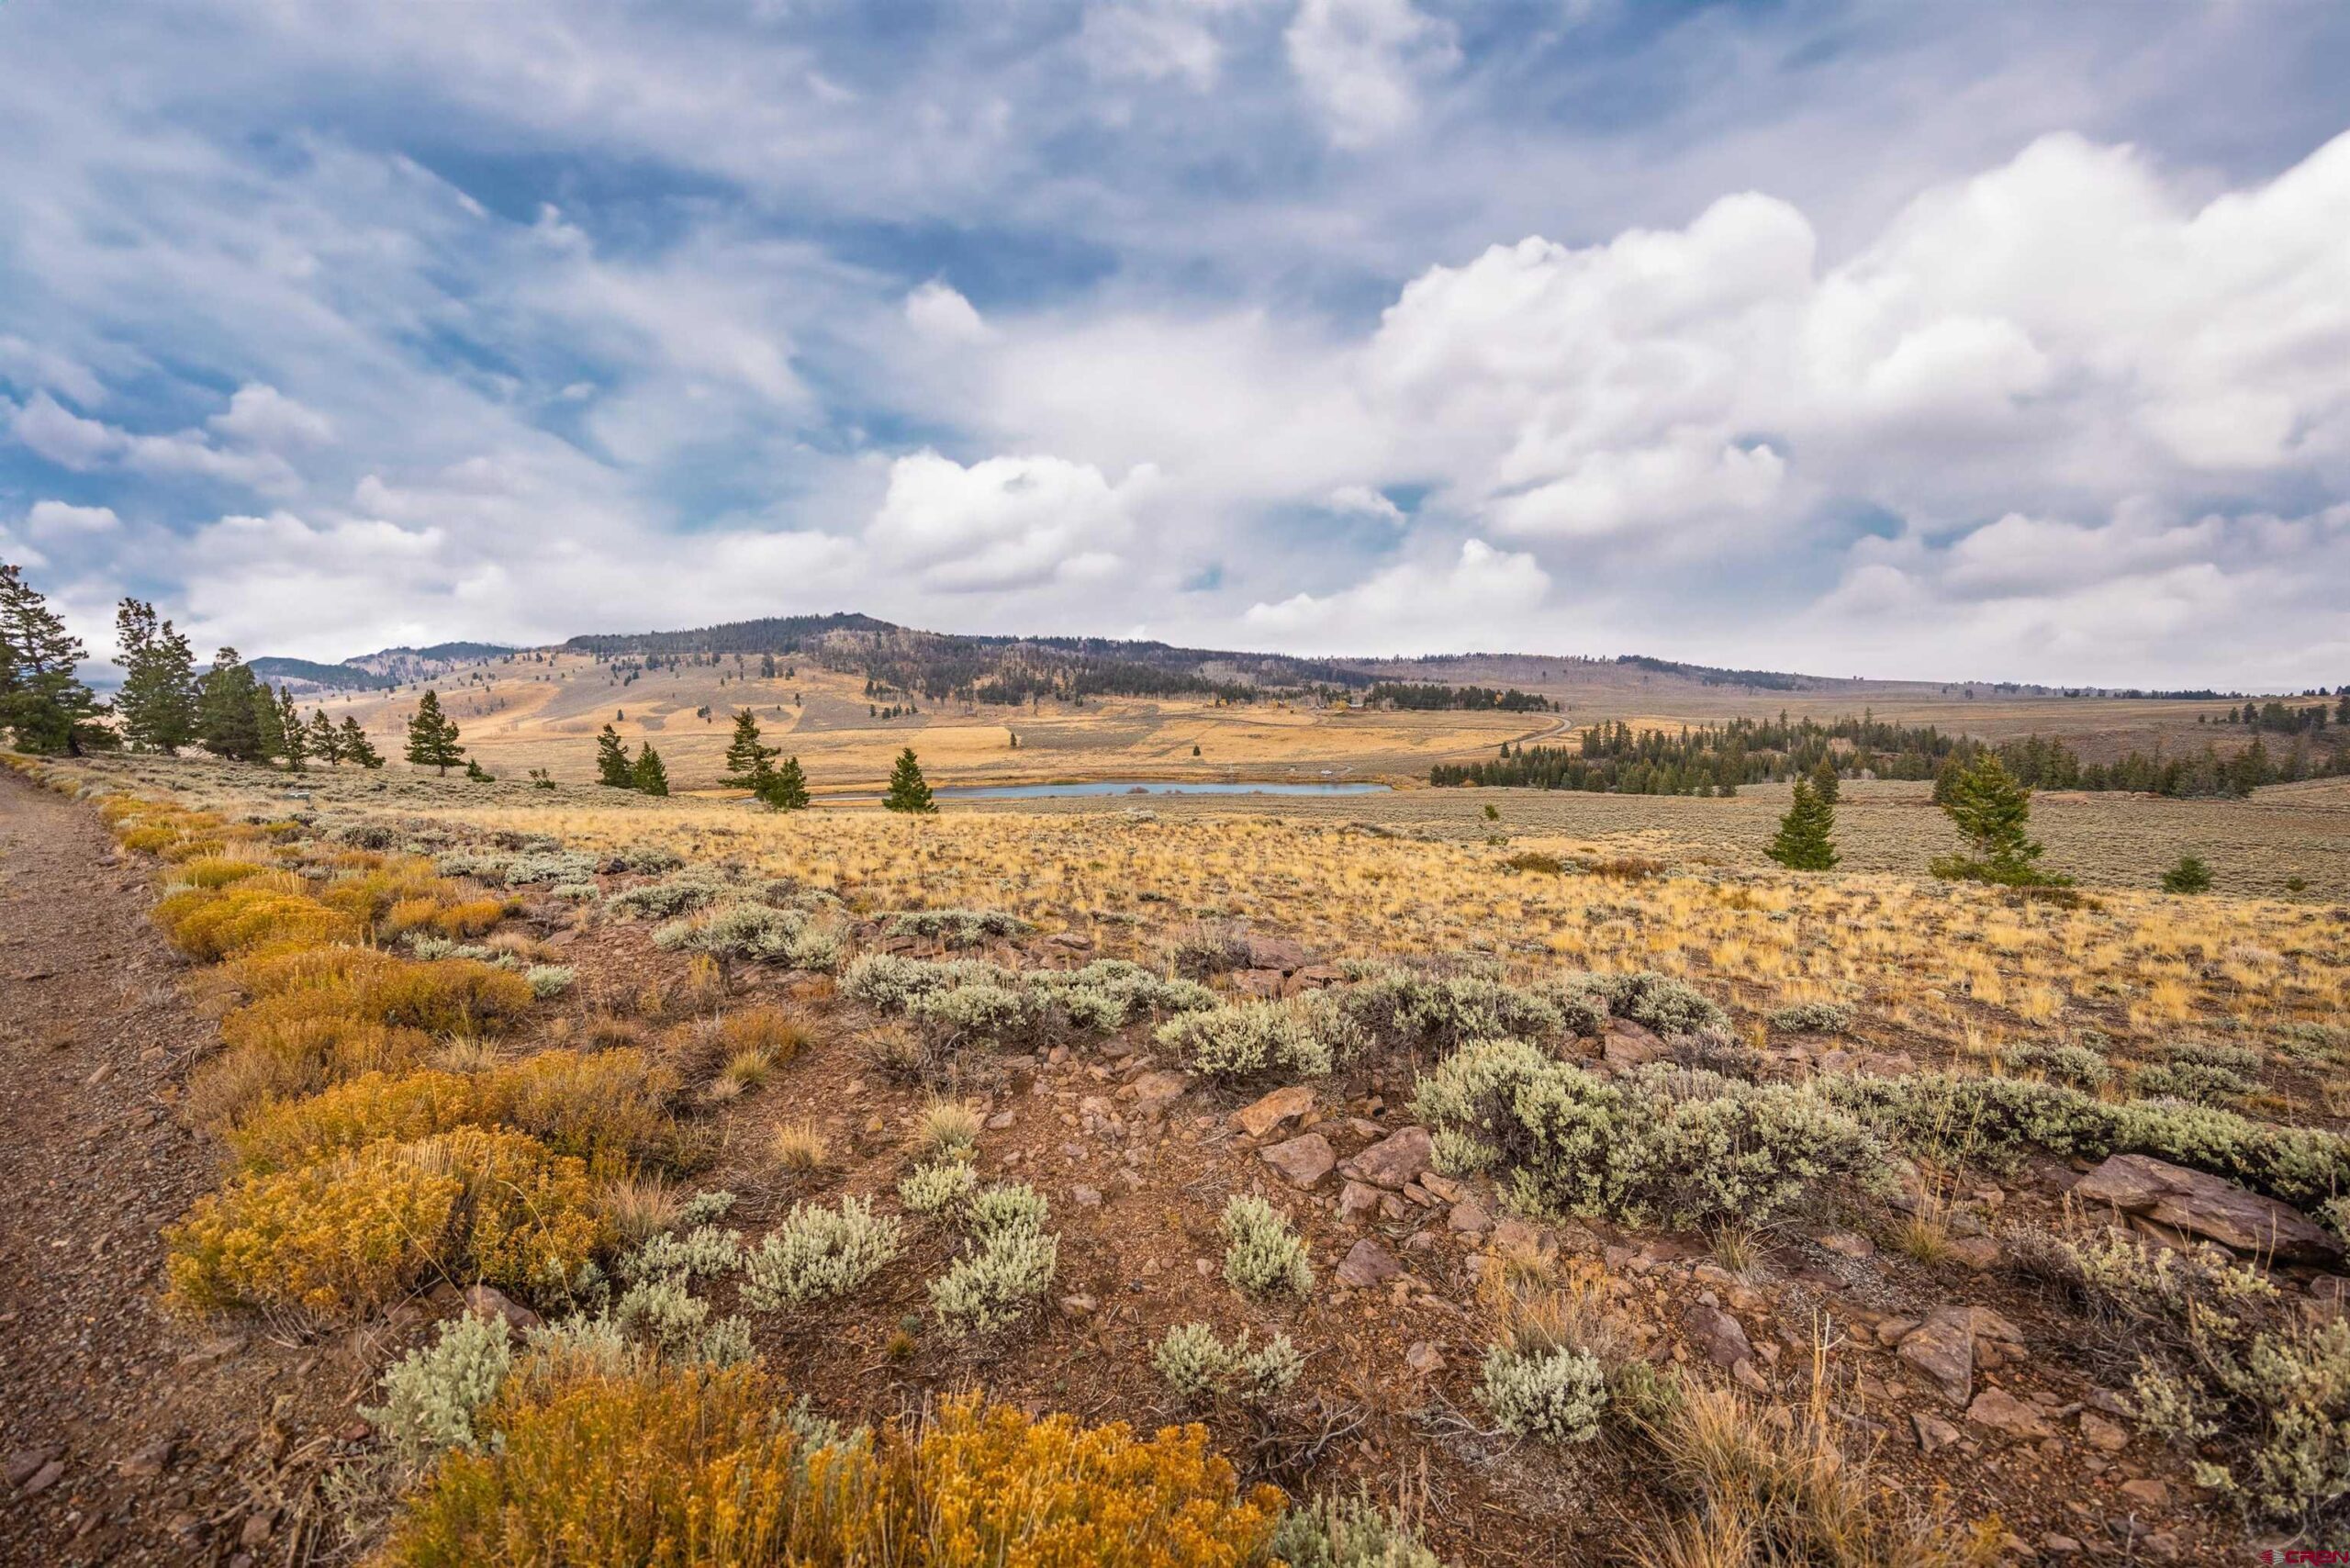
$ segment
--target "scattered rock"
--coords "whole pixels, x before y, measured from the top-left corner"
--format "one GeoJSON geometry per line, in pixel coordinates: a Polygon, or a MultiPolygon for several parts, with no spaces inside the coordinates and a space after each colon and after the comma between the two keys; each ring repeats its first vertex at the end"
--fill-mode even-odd
{"type": "Polygon", "coordinates": [[[1007,1130],[1014,1125],[1017,1114],[1011,1110],[1006,1110],[989,1116],[985,1125],[989,1130],[1007,1130]]]}
{"type": "Polygon", "coordinates": [[[1482,1234],[1492,1227],[1493,1221],[1486,1210],[1475,1199],[1463,1199],[1453,1204],[1448,1218],[1449,1227],[1454,1231],[1472,1235],[1482,1234]]]}
{"type": "Polygon", "coordinates": [[[1357,1242],[1337,1269],[1337,1278],[1340,1283],[1355,1289],[1367,1288],[1396,1276],[1402,1271],[1400,1263],[1383,1247],[1366,1238],[1357,1242]]]}
{"type": "Polygon", "coordinates": [[[1074,1316],[1088,1316],[1095,1311],[1098,1304],[1092,1296],[1083,1294],[1077,1294],[1061,1298],[1061,1306],[1068,1315],[1074,1316]]]}
{"type": "Polygon", "coordinates": [[[1813,1238],[1816,1243],[1826,1250],[1849,1258],[1863,1259],[1873,1257],[1876,1250],[1875,1245],[1866,1238],[1850,1231],[1830,1231],[1822,1233],[1813,1238]]]}
{"type": "Polygon", "coordinates": [[[5,1464],[5,1479],[11,1488],[20,1487],[46,1465],[59,1457],[60,1450],[52,1447],[17,1450],[9,1454],[5,1464]]]}
{"type": "Polygon", "coordinates": [[[144,1479],[159,1476],[170,1467],[177,1447],[175,1440],[166,1438],[149,1444],[118,1461],[115,1467],[118,1474],[127,1478],[144,1479]]]}
{"type": "Polygon", "coordinates": [[[1309,963],[1308,956],[1300,943],[1289,938],[1251,935],[1248,942],[1250,967],[1255,969],[1269,969],[1281,977],[1302,969],[1309,963]]]}
{"type": "Polygon", "coordinates": [[[1667,1051],[1662,1039],[1651,1030],[1628,1019],[1615,1019],[1610,1022],[1602,1044],[1602,1058],[1608,1065],[1620,1068],[1638,1068],[1662,1058],[1667,1051]]]}
{"type": "Polygon", "coordinates": [[[1927,1453],[1935,1452],[1960,1440],[1962,1434],[1956,1427],[1939,1417],[1921,1412],[1912,1414],[1912,1423],[1920,1449],[1927,1453]]]}
{"type": "Polygon", "coordinates": [[[1409,1126],[1401,1129],[1356,1154],[1348,1163],[1347,1175],[1373,1185],[1399,1190],[1414,1181],[1427,1169],[1433,1158],[1432,1137],[1424,1126],[1409,1126]]]}
{"type": "Polygon", "coordinates": [[[2124,1482],[2119,1489],[2121,1495],[2142,1507],[2159,1509],[2166,1506],[2169,1500],[2167,1485],[2159,1479],[2144,1478],[2124,1482]]]}
{"type": "Polygon", "coordinates": [[[2053,1431],[2035,1409],[2001,1389],[1992,1386],[1982,1391],[1966,1408],[1967,1419],[2023,1440],[2038,1441],[2053,1436],[2053,1431]]]}
{"type": "Polygon", "coordinates": [[[2342,1257],[2342,1245],[2296,1209],[2221,1179],[2134,1153],[2110,1156],[2073,1188],[2074,1195],[2081,1200],[2110,1204],[2123,1213],[2217,1241],[2233,1249],[2262,1254],[2285,1262],[2326,1263],[2342,1257]]]}
{"type": "Polygon", "coordinates": [[[1751,1361],[1753,1350],[1748,1336],[1737,1318],[1718,1308],[1700,1303],[1693,1305],[1684,1316],[1684,1327],[1690,1338],[1708,1360],[1723,1369],[1732,1369],[1740,1361],[1751,1361]]]}
{"type": "Polygon", "coordinates": [[[515,1302],[495,1288],[483,1284],[476,1284],[467,1288],[464,1294],[464,1308],[473,1316],[485,1318],[502,1319],[515,1330],[525,1330],[541,1326],[542,1318],[536,1312],[515,1302]]]}
{"type": "Polygon", "coordinates": [[[2118,1453],[2126,1448],[2130,1439],[2127,1428],[2091,1411],[2084,1411],[2078,1419],[2082,1437],[2091,1447],[2106,1453],[2118,1453]]]}
{"type": "Polygon", "coordinates": [[[1999,1264],[2001,1250],[1997,1239],[1987,1237],[1953,1237],[1945,1243],[1945,1253],[1954,1260],[1970,1269],[1979,1271],[1988,1271],[1999,1264]]]}
{"type": "Polygon", "coordinates": [[[1080,1207],[1099,1208],[1102,1203],[1102,1194],[1099,1190],[1086,1184],[1076,1184],[1071,1187],[1069,1194],[1072,1203],[1080,1207]]]}
{"type": "Polygon", "coordinates": [[[1326,1139],[1318,1133],[1309,1133],[1261,1150],[1260,1158],[1283,1174],[1292,1184],[1302,1189],[1311,1189],[1332,1170],[1336,1164],[1335,1155],[1326,1139]]]}
{"type": "Polygon", "coordinates": [[[1897,1356],[1932,1380],[1953,1406],[1966,1408],[1972,1387],[1975,1330],[1966,1308],[1938,1307],[1926,1321],[1908,1332],[1899,1342],[1897,1356]]]}
{"type": "Polygon", "coordinates": [[[1136,1079],[1123,1093],[1132,1099],[1144,1115],[1160,1115],[1186,1092],[1191,1085],[1190,1076],[1183,1072],[1161,1070],[1148,1072],[1136,1079]]]}
{"type": "Polygon", "coordinates": [[[1408,1347],[1404,1359],[1407,1366],[1417,1374],[1424,1376],[1431,1375],[1443,1367],[1443,1356],[1435,1345],[1427,1341],[1418,1341],[1408,1347]]]}
{"type": "Polygon", "coordinates": [[[1269,1000],[1280,997],[1285,977],[1279,969],[1246,969],[1234,972],[1231,978],[1234,991],[1237,995],[1257,1000],[1269,1000]]]}
{"type": "Polygon", "coordinates": [[[1282,995],[1291,996],[1343,983],[1346,978],[1344,972],[1332,965],[1309,965],[1290,975],[1282,987],[1282,995]]]}
{"type": "Polygon", "coordinates": [[[1380,1208],[1383,1195],[1379,1190],[1353,1181],[1348,1181],[1344,1183],[1337,1202],[1340,1219],[1351,1222],[1359,1215],[1380,1208]]]}
{"type": "Polygon", "coordinates": [[[1286,1122],[1306,1114],[1314,1106],[1313,1090],[1299,1083],[1274,1090],[1232,1115],[1235,1125],[1250,1137],[1263,1137],[1286,1122]]]}
{"type": "Polygon", "coordinates": [[[29,1496],[44,1492],[62,1479],[65,1473],[65,1467],[62,1460],[50,1460],[41,1465],[20,1486],[21,1495],[29,1496]]]}

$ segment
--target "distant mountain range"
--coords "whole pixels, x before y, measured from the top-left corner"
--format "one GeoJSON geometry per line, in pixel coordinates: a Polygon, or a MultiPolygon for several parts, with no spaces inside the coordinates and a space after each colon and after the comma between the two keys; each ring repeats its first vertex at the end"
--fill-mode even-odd
{"type": "Polygon", "coordinates": [[[339,690],[387,689],[405,683],[435,677],[455,666],[520,651],[508,645],[474,642],[449,642],[420,648],[402,646],[386,649],[331,664],[284,656],[266,656],[251,659],[249,666],[258,678],[273,683],[339,690]]]}
{"type": "MultiPolygon", "coordinates": [[[[1547,685],[1574,670],[1576,680],[1657,678],[1698,687],[1787,693],[1836,691],[1863,697],[1882,692],[1975,691],[2020,696],[2075,695],[2075,689],[2004,682],[1945,683],[1877,680],[1719,667],[1638,655],[1602,657],[1474,653],[1409,658],[1326,658],[1186,647],[1153,641],[1078,637],[939,633],[898,625],[859,612],[752,619],[691,629],[576,635],[554,650],[641,667],[787,656],[863,677],[876,688],[940,700],[954,698],[1017,705],[1036,697],[1221,696],[1242,699],[1270,692],[1343,691],[1448,683],[1469,690],[1547,685]]],[[[454,667],[525,651],[501,644],[451,641],[424,647],[393,647],[331,664],[287,657],[256,657],[251,666],[264,680],[316,689],[367,691],[432,679],[454,667]]],[[[2232,695],[2212,691],[2105,690],[2098,695],[2204,699],[2232,695]]]]}

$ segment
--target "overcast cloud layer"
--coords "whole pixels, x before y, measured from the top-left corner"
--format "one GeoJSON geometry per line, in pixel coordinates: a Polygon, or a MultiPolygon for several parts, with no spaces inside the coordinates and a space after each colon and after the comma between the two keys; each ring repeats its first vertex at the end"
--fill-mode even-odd
{"type": "Polygon", "coordinates": [[[1623,0],[1095,0],[1089,4],[642,3],[313,6],[279,0],[17,0],[0,10],[0,542],[103,651],[116,597],[150,596],[206,644],[321,657],[461,636],[518,641],[845,608],[944,630],[1099,633],[1315,652],[1625,651],[1820,673],[2290,688],[2350,680],[2350,118],[2339,94],[2350,9],[2314,5],[1657,6],[1623,0]]]}

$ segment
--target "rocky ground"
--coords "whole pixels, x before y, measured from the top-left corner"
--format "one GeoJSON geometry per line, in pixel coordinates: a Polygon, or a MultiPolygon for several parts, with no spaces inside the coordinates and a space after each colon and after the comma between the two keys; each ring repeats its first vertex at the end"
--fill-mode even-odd
{"type": "MultiPolygon", "coordinates": [[[[1660,1506],[1636,1444],[1613,1439],[1562,1450],[1494,1434],[1475,1394],[1489,1330],[1477,1286],[1499,1249],[1540,1250],[1595,1279],[1641,1354],[1748,1390],[1766,1412],[1805,1400],[1822,1364],[1838,1418],[1891,1483],[1969,1524],[1990,1519],[2014,1560],[2221,1561],[2244,1549],[2244,1529],[2123,1417],[2132,1347],[2108,1344],[2003,1265],[2001,1229],[2075,1205],[2117,1215],[2165,1245],[2208,1240],[2266,1257],[2310,1313],[2337,1309],[2339,1249],[2299,1214],[2217,1180],[2129,1155],[2096,1166],[2044,1159],[1996,1182],[1978,1177],[1716,1248],[1701,1238],[1512,1218],[1490,1185],[1433,1172],[1428,1134],[1407,1117],[1411,1062],[1253,1094],[1193,1080],[1139,1031],[975,1062],[952,1087],[982,1107],[981,1172],[1030,1182],[1049,1199],[1062,1264],[1048,1309],[1008,1338],[980,1348],[935,1336],[923,1309],[952,1241],[913,1224],[907,1255],[854,1297],[796,1314],[751,1314],[759,1351],[829,1415],[878,1419],[974,1383],[1028,1406],[1148,1426],[1203,1414],[1244,1470],[1303,1491],[1356,1488],[1405,1500],[1449,1562],[1598,1560],[1660,1506]],[[1191,1321],[1290,1334],[1309,1360],[1298,1396],[1275,1417],[1183,1410],[1151,1372],[1150,1350],[1169,1327],[1191,1321]],[[1317,1281],[1303,1303],[1251,1304],[1224,1283],[1216,1218],[1229,1194],[1270,1196],[1309,1239],[1317,1281]],[[1915,1255],[1894,1245],[1905,1210],[1932,1209],[1941,1241],[1915,1255]]],[[[7,1454],[0,1562],[303,1562],[330,1535],[315,1484],[323,1468],[371,1440],[354,1411],[387,1357],[462,1302],[445,1288],[361,1332],[308,1343],[253,1322],[175,1322],[159,1310],[160,1229],[215,1179],[214,1155],[173,1114],[177,1084],[215,1033],[172,983],[182,968],[147,927],[148,870],[116,854],[90,812],[11,778],[0,780],[0,1175],[17,1207],[0,1232],[0,1440],[7,1454]]],[[[878,1025],[818,976],[753,970],[727,1005],[782,1002],[815,1025],[811,1047],[736,1101],[702,1108],[714,1160],[696,1182],[741,1195],[729,1222],[755,1238],[795,1202],[895,1193],[911,1122],[933,1089],[883,1071],[868,1046],[878,1025]],[[812,1123],[832,1148],[816,1171],[783,1171],[768,1154],[774,1126],[812,1123]]],[[[649,927],[530,898],[517,922],[578,972],[577,991],[530,1049],[632,1011],[650,1037],[685,963],[651,947],[649,927]]],[[[1290,994],[1338,978],[1297,944],[1261,935],[1228,987],[1245,994],[1290,994]]],[[[1099,955],[1087,936],[1059,933],[980,954],[1020,966],[1075,966],[1099,955]]],[[[1594,1065],[1635,1065],[1661,1050],[1656,1036],[1622,1021],[1591,1047],[1594,1065]]],[[[1790,1074],[1841,1064],[1825,1050],[1774,1062],[1790,1074]]],[[[865,926],[860,945],[932,952],[865,926]]]]}

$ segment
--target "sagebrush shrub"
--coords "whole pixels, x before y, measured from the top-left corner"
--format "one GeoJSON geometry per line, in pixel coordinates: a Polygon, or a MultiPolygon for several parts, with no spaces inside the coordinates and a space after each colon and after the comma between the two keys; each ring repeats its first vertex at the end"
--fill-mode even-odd
{"type": "Polygon", "coordinates": [[[1304,1242],[1292,1227],[1286,1216],[1259,1196],[1239,1193],[1229,1200],[1220,1220],[1227,1243],[1224,1271],[1228,1282],[1247,1295],[1261,1297],[1285,1292],[1302,1296],[1312,1291],[1314,1276],[1304,1242]]]}
{"type": "Polygon", "coordinates": [[[1296,1568],[1442,1568],[1441,1560],[1399,1520],[1365,1496],[1326,1495],[1304,1507],[1284,1514],[1268,1544],[1268,1555],[1296,1568]]]}
{"type": "Polygon", "coordinates": [[[1775,1010],[1767,1016],[1772,1029],[1788,1033],[1841,1035],[1849,1032],[1854,1019],[1855,1009],[1849,1003],[1813,1001],[1794,1004],[1775,1010]]]}
{"type": "Polygon", "coordinates": [[[960,1160],[946,1159],[919,1166],[901,1181],[898,1190],[901,1204],[910,1212],[935,1214],[957,1209],[978,1189],[978,1175],[971,1166],[960,1160]]]}
{"type": "Polygon", "coordinates": [[[1391,1048],[1420,1047],[1448,1052],[1469,1041],[1500,1038],[1549,1039],[1567,1030],[1567,1018],[1546,995],[1477,974],[1436,975],[1393,968],[1373,974],[1331,992],[1347,1016],[1360,1027],[1373,1044],[1391,1048]]]}
{"type": "Polygon", "coordinates": [[[1366,1047],[1369,1037],[1330,991],[1318,991],[1292,999],[1252,1002],[1183,1014],[1161,1025],[1156,1033],[1157,1041],[1178,1053],[1192,1070],[1220,1081],[1236,1081],[1270,1072],[1288,1077],[1324,1077],[1366,1047]]]}
{"type": "Polygon", "coordinates": [[[1551,1058],[1523,1042],[1496,1042],[1457,1053],[1422,1081],[1414,1099],[1415,1113],[1436,1128],[1438,1158],[1455,1170],[1496,1170],[1505,1172],[1512,1201],[1535,1213],[1600,1215],[1629,1223],[1689,1227],[1727,1220],[1760,1223],[1796,1207],[1822,1188],[1876,1185],[1887,1176],[1886,1154],[1877,1137],[1853,1117],[1802,1085],[1746,1083],[1707,1072],[1656,1066],[1613,1079],[1551,1058]]]}
{"type": "Polygon", "coordinates": [[[744,1260],[743,1302],[757,1310],[772,1311],[843,1294],[856,1287],[893,1260],[901,1248],[901,1226],[895,1217],[874,1215],[868,1201],[853,1196],[845,1198],[838,1208],[796,1203],[781,1223],[744,1260]]]}
{"type": "Polygon", "coordinates": [[[380,1407],[360,1406],[359,1415],[380,1431],[405,1469],[419,1470],[449,1450],[478,1450],[482,1441],[475,1422],[478,1412],[495,1399],[513,1359],[506,1321],[467,1313],[441,1324],[434,1344],[410,1350],[380,1379],[386,1403],[380,1407]]]}
{"type": "Polygon", "coordinates": [[[885,930],[888,935],[938,940],[949,946],[970,946],[985,941],[1023,935],[1035,929],[1032,924],[1017,916],[999,910],[946,909],[901,912],[888,916],[885,930]]]}
{"type": "Polygon", "coordinates": [[[960,1259],[930,1287],[934,1307],[946,1329],[953,1335],[990,1332],[1020,1319],[1049,1288],[1058,1271],[1058,1237],[1025,1225],[984,1234],[977,1250],[960,1259]]]}
{"type": "Polygon", "coordinates": [[[1506,1345],[1490,1349],[1481,1370],[1480,1398],[1504,1428],[1516,1436],[1556,1443],[1580,1443],[1597,1437],[1608,1397],[1606,1373],[1597,1359],[1586,1351],[1563,1348],[1529,1355],[1506,1345]]]}
{"type": "Polygon", "coordinates": [[[1154,1350],[1153,1364],[1168,1385],[1185,1399],[1200,1400],[1221,1394],[1251,1405],[1268,1404],[1288,1391],[1304,1371],[1304,1359],[1285,1334],[1276,1333],[1263,1347],[1251,1351],[1245,1327],[1235,1342],[1223,1341],[1207,1324],[1193,1322],[1172,1327],[1154,1350]]]}

